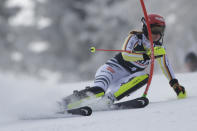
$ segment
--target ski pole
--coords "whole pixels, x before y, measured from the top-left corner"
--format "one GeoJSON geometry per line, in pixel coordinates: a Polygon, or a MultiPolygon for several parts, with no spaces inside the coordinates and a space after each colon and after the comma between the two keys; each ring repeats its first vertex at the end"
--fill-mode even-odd
{"type": "Polygon", "coordinates": [[[146,23],[147,23],[148,33],[149,38],[151,47],[151,61],[150,72],[148,82],[145,90],[143,94],[143,97],[146,97],[151,83],[153,74],[154,64],[154,50],[152,37],[151,33],[152,35],[151,31],[150,24],[149,22],[147,13],[145,5],[143,0],[140,0],[141,5],[144,15],[146,23]]]}
{"type": "Polygon", "coordinates": [[[107,51],[120,52],[133,53],[131,51],[123,50],[115,50],[101,49],[96,49],[95,47],[91,47],[90,50],[93,54],[94,53],[97,51],[107,51]]]}

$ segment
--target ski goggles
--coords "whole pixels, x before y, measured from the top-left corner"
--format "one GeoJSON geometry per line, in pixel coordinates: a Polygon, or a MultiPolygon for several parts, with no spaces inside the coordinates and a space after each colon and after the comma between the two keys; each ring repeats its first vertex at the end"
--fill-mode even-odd
{"type": "Polygon", "coordinates": [[[159,34],[163,35],[165,30],[165,26],[152,26],[151,29],[152,34],[159,34]]]}

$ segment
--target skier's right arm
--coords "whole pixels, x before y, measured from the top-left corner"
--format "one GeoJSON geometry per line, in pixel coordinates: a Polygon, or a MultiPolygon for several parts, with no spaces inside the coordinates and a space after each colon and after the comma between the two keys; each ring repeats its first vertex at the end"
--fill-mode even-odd
{"type": "MultiPolygon", "coordinates": [[[[148,47],[148,49],[144,49],[147,51],[134,51],[134,49],[138,44],[139,40],[137,36],[133,34],[128,34],[130,35],[126,38],[122,48],[122,50],[129,51],[130,51],[130,53],[124,52],[122,52],[122,56],[125,61],[135,61],[144,60],[148,60],[150,59],[151,51],[148,47]]],[[[164,54],[165,56],[165,50],[163,46],[158,46],[154,47],[154,54],[155,58],[158,58],[163,56],[164,54]]]]}
{"type": "Polygon", "coordinates": [[[133,51],[133,49],[138,43],[138,39],[136,35],[130,34],[128,34],[130,35],[126,38],[124,43],[122,49],[126,51],[131,51],[131,53],[123,52],[122,51],[122,56],[125,61],[133,61],[144,60],[143,53],[139,53],[139,52],[137,53],[133,51]]]}

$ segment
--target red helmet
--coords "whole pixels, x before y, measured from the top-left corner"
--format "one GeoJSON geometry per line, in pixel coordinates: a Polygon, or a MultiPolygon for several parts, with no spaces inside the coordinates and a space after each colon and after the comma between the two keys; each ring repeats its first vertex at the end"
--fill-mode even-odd
{"type": "Polygon", "coordinates": [[[148,18],[150,25],[164,26],[165,26],[165,21],[163,17],[159,15],[155,14],[150,14],[149,13],[148,18]]]}
{"type": "MultiPolygon", "coordinates": [[[[149,13],[148,18],[150,25],[152,34],[159,34],[157,33],[161,34],[162,37],[164,35],[165,25],[165,21],[163,17],[157,14],[150,14],[149,13]]],[[[144,17],[143,16],[141,20],[143,24],[143,29],[142,27],[143,32],[146,36],[148,39],[148,36],[147,25],[144,17]]]]}

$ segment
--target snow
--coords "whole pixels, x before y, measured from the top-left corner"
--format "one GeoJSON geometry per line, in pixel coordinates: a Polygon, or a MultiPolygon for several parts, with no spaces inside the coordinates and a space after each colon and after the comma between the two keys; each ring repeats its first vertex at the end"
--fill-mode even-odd
{"type": "Polygon", "coordinates": [[[50,45],[46,42],[42,41],[36,41],[38,42],[33,42],[29,44],[29,50],[31,50],[33,52],[37,53],[41,53],[47,50],[48,50],[49,46],[50,45]]]}
{"type": "Polygon", "coordinates": [[[15,26],[23,25],[24,26],[30,26],[35,24],[34,12],[33,11],[34,6],[35,6],[33,1],[31,0],[8,0],[7,2],[7,6],[10,7],[18,6],[22,8],[22,10],[15,16],[9,20],[10,24],[10,25],[15,26]]]}
{"type": "Polygon", "coordinates": [[[14,61],[18,62],[22,60],[23,58],[23,57],[22,53],[15,51],[11,54],[11,59],[14,61]]]}
{"type": "Polygon", "coordinates": [[[48,27],[52,24],[52,20],[48,18],[44,17],[42,17],[37,21],[37,25],[39,29],[42,29],[48,27]]]}
{"type": "MultiPolygon", "coordinates": [[[[148,95],[150,102],[148,106],[142,109],[121,110],[117,111],[93,112],[92,116],[86,117],[79,117],[81,116],[71,117],[65,114],[65,118],[47,119],[31,119],[29,118],[47,115],[49,116],[59,109],[57,109],[56,101],[60,100],[64,96],[69,95],[74,89],[82,89],[87,85],[91,85],[92,81],[77,83],[71,83],[58,85],[49,81],[44,82],[37,79],[26,76],[18,76],[0,73],[0,80],[1,84],[0,91],[0,131],[110,131],[133,131],[157,131],[155,130],[164,131],[176,131],[174,130],[183,131],[195,131],[197,128],[197,90],[195,82],[197,78],[197,73],[181,74],[176,75],[182,85],[186,87],[188,96],[186,99],[178,100],[174,92],[169,86],[168,82],[163,75],[154,75],[152,83],[148,95]]],[[[144,88],[124,99],[125,100],[141,96],[144,90],[144,88]]]]}

